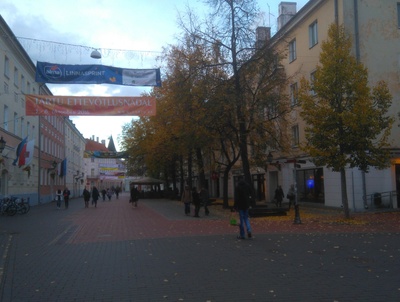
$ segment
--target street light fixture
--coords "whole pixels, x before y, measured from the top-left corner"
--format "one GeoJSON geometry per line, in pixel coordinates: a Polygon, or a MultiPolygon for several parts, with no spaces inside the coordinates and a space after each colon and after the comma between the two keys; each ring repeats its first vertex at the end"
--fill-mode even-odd
{"type": "Polygon", "coordinates": [[[4,150],[6,145],[6,141],[4,140],[2,136],[1,135],[0,144],[0,155],[4,150]]]}
{"type": "Polygon", "coordinates": [[[101,57],[102,57],[100,52],[96,49],[94,50],[93,50],[90,56],[91,56],[91,58],[97,59],[101,59],[101,57]]]}
{"type": "Polygon", "coordinates": [[[55,160],[52,162],[52,166],[54,170],[57,166],[57,162],[55,160]]]}

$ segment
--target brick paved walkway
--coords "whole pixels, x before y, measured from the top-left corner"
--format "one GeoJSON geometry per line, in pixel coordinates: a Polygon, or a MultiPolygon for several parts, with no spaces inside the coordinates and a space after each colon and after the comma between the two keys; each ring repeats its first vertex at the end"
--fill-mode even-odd
{"type": "Polygon", "coordinates": [[[166,200],[140,200],[138,208],[131,207],[126,194],[118,200],[99,202],[98,207],[85,209],[81,200],[72,200],[68,210],[56,210],[54,203],[35,207],[26,215],[11,217],[0,216],[0,277],[1,285],[0,302],[30,301],[256,301],[400,301],[399,269],[400,265],[400,232],[399,213],[357,215],[351,222],[343,221],[340,213],[329,211],[312,212],[304,209],[301,225],[293,225],[293,213],[288,217],[275,217],[251,219],[255,235],[253,240],[240,241],[235,239],[237,228],[229,225],[229,213],[215,206],[211,206],[211,216],[196,218],[184,216],[183,207],[179,202],[166,200]]]}

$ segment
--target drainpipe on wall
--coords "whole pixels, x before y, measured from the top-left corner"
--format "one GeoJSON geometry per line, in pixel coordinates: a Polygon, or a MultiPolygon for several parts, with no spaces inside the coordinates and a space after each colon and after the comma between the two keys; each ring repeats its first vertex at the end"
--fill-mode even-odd
{"type": "MultiPolygon", "coordinates": [[[[355,54],[357,62],[360,62],[360,53],[359,32],[359,27],[358,4],[358,0],[353,0],[354,6],[354,20],[355,38],[354,36],[355,42],[355,54]]],[[[368,207],[366,199],[366,180],[365,173],[366,172],[362,171],[362,178],[363,196],[364,208],[367,209],[368,207]]]]}

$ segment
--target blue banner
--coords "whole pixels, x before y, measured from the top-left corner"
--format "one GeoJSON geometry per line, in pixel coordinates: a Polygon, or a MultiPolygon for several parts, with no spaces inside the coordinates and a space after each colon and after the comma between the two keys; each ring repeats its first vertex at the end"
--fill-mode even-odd
{"type": "Polygon", "coordinates": [[[41,83],[66,84],[110,84],[130,86],[154,86],[161,87],[160,69],[127,69],[101,65],[69,65],[41,62],[37,62],[35,81],[41,83]]]}

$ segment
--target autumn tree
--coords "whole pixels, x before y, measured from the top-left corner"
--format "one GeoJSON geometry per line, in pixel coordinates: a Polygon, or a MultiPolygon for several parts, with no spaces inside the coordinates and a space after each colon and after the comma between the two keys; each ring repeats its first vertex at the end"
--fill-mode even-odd
{"type": "Polygon", "coordinates": [[[174,179],[175,171],[179,170],[181,189],[186,182],[192,186],[192,167],[195,163],[200,186],[205,186],[204,156],[209,156],[212,149],[213,137],[206,125],[212,122],[208,116],[209,87],[213,86],[209,74],[197,66],[199,62],[204,62],[208,60],[208,55],[204,53],[201,44],[197,44],[193,37],[186,36],[180,45],[172,46],[165,50],[165,59],[166,65],[162,88],[153,88],[153,92],[157,97],[157,116],[140,119],[140,123],[132,123],[125,132],[136,136],[127,140],[131,143],[126,145],[131,151],[140,150],[137,154],[143,154],[147,173],[162,175],[164,179],[170,174],[174,179]],[[142,133],[147,133],[142,143],[142,133]],[[143,128],[134,130],[137,126],[143,128]],[[135,147],[140,143],[140,148],[135,147]]]}
{"type": "Polygon", "coordinates": [[[301,115],[306,123],[306,142],[302,147],[313,159],[315,165],[325,165],[341,175],[341,183],[342,201],[345,217],[349,219],[349,210],[347,193],[345,168],[358,168],[367,173],[370,167],[383,168],[389,165],[388,137],[394,119],[387,114],[392,98],[385,83],[381,80],[371,89],[368,85],[368,71],[351,53],[351,38],[346,32],[344,27],[332,23],[328,32],[328,39],[322,43],[318,66],[312,84],[302,78],[299,99],[302,110],[301,115]]]}
{"type": "Polygon", "coordinates": [[[259,13],[256,0],[207,0],[212,11],[209,17],[202,23],[189,12],[186,19],[182,19],[181,25],[187,33],[202,41],[207,49],[219,54],[211,64],[203,64],[203,69],[218,67],[230,76],[225,79],[225,98],[232,104],[231,113],[235,116],[229,122],[236,133],[243,173],[246,181],[252,183],[250,168],[251,168],[251,157],[248,150],[258,151],[258,159],[266,151],[268,144],[274,142],[273,148],[280,145],[279,141],[283,141],[285,130],[281,129],[281,134],[272,138],[267,134],[276,133],[276,123],[273,127],[274,122],[284,118],[285,109],[283,109],[284,99],[283,88],[286,82],[283,70],[279,68],[280,56],[269,48],[267,44],[263,45],[264,52],[256,49],[256,23],[259,13]]]}

